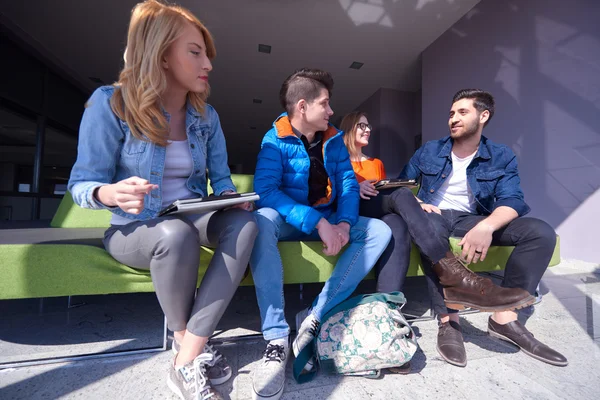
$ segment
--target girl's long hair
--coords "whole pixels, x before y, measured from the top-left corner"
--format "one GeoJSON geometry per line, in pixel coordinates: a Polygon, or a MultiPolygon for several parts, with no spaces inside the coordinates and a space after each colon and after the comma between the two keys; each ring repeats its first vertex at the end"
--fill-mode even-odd
{"type": "Polygon", "coordinates": [[[340,124],[340,130],[344,131],[343,139],[350,155],[351,160],[353,159],[357,159],[361,152],[356,146],[355,142],[356,138],[357,124],[359,123],[361,116],[367,118],[367,114],[363,112],[359,111],[354,111],[346,115],[345,115],[340,124]]]}
{"type": "MultiPolygon", "coordinates": [[[[201,22],[188,10],[182,7],[163,4],[155,0],[149,0],[138,4],[133,8],[128,31],[127,44],[124,55],[125,64],[115,85],[115,92],[111,99],[111,107],[114,113],[129,126],[131,132],[136,138],[164,146],[168,143],[169,129],[167,121],[161,107],[161,97],[167,87],[165,72],[161,65],[161,61],[169,46],[181,35],[186,22],[193,23],[204,37],[208,59],[212,59],[217,55],[211,34],[201,22]]],[[[208,89],[201,93],[188,92],[187,100],[198,112],[203,113],[209,93],[208,89]]]]}

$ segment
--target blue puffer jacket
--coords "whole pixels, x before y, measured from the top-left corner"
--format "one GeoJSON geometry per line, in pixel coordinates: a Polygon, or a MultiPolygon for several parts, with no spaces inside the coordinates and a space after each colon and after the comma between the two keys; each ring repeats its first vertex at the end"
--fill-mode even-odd
{"type": "Polygon", "coordinates": [[[310,159],[301,139],[294,134],[287,114],[283,113],[274,121],[272,129],[268,131],[263,139],[258,157],[254,181],[254,189],[261,199],[256,203],[260,207],[267,207],[275,209],[285,218],[286,222],[309,235],[322,217],[327,218],[334,212],[337,204],[336,223],[347,222],[352,226],[358,221],[359,188],[341,132],[332,125],[324,132],[323,139],[324,164],[330,178],[326,196],[313,205],[308,205],[310,159]]]}

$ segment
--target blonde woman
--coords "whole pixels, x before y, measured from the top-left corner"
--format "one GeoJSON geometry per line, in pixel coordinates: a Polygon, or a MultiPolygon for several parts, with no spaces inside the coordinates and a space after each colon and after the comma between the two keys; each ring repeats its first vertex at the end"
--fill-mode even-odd
{"type": "Polygon", "coordinates": [[[225,140],[216,111],[206,103],[209,91],[208,79],[215,50],[211,35],[201,22],[185,8],[147,1],[134,6],[130,22],[124,67],[116,84],[97,89],[88,101],[80,127],[78,157],[71,174],[69,188],[76,203],[85,208],[110,210],[112,214],[111,227],[105,232],[104,245],[112,257],[127,265],[150,271],[159,302],[174,333],[174,359],[168,377],[169,387],[181,398],[223,398],[211,387],[229,380],[232,371],[223,356],[207,342],[230,301],[244,274],[257,233],[257,226],[248,204],[233,209],[183,217],[158,217],[159,210],[177,199],[203,197],[207,195],[207,174],[216,195],[236,192],[228,168],[225,140]],[[213,247],[215,252],[200,286],[196,293],[200,246],[213,247]]]}

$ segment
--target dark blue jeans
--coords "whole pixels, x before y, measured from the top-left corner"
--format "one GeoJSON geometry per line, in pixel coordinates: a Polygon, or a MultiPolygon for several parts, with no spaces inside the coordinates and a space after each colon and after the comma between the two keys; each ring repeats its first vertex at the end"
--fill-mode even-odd
{"type": "Polygon", "coordinates": [[[375,270],[377,278],[377,292],[384,292],[401,291],[403,286],[410,261],[411,241],[418,247],[424,256],[436,263],[444,257],[449,248],[448,241],[434,234],[436,227],[423,211],[421,207],[410,190],[406,188],[380,191],[379,195],[368,200],[361,200],[360,207],[360,215],[383,220],[392,229],[392,239],[375,266],[375,270]]]}
{"type": "MultiPolygon", "coordinates": [[[[442,259],[449,248],[448,240],[451,236],[462,237],[486,216],[451,210],[442,210],[442,215],[424,212],[409,189],[397,189],[390,193],[381,192],[379,196],[367,201],[361,200],[361,212],[374,215],[379,206],[383,215],[379,216],[392,228],[393,238],[376,266],[378,275],[377,290],[381,292],[400,290],[405,279],[410,257],[410,238],[420,250],[435,313],[442,314],[455,311],[446,308],[443,299],[442,287],[431,266],[442,259]],[[381,198],[370,204],[363,204],[381,198]]],[[[553,228],[545,222],[535,218],[520,217],[512,221],[506,226],[493,234],[492,245],[516,246],[508,260],[506,267],[502,286],[523,288],[533,295],[549,263],[556,243],[556,234],[553,228]]]]}

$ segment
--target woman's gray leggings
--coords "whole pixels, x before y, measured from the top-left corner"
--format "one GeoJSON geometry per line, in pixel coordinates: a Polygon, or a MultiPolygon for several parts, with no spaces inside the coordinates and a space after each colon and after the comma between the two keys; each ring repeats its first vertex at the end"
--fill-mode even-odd
{"type": "Polygon", "coordinates": [[[169,329],[176,331],[187,330],[195,335],[205,337],[212,335],[243,277],[249,260],[258,230],[253,214],[240,209],[230,209],[198,215],[179,217],[171,216],[136,222],[121,226],[112,226],[105,232],[104,241],[105,249],[118,261],[133,268],[149,269],[159,302],[167,319],[169,329]],[[216,249],[196,295],[200,255],[200,245],[216,249]]]}

